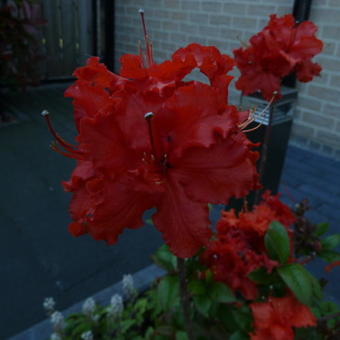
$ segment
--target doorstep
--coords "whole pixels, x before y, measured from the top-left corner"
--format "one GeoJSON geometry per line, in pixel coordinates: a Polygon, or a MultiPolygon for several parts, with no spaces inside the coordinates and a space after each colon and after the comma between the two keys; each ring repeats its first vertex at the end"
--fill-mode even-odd
{"type": "MultiPolygon", "coordinates": [[[[52,332],[51,324],[49,319],[46,319],[34,325],[28,329],[12,337],[8,338],[8,340],[48,340],[52,332]]],[[[164,275],[165,271],[155,265],[151,265],[133,274],[134,283],[136,288],[139,292],[146,290],[155,279],[164,275]]],[[[118,293],[122,295],[122,286],[121,281],[93,295],[92,296],[96,302],[101,305],[106,305],[110,303],[111,296],[118,293]]],[[[65,317],[73,313],[80,312],[85,299],[79,302],[68,308],[61,312],[65,317]]]]}

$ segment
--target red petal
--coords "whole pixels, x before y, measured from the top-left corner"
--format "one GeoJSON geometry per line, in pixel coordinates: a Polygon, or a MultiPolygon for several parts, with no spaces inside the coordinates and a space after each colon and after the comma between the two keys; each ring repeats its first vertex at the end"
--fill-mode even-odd
{"type": "Polygon", "coordinates": [[[193,202],[186,195],[181,185],[173,178],[169,176],[166,187],[166,191],[157,205],[157,213],[153,216],[153,220],[157,229],[161,232],[166,243],[175,255],[182,258],[191,257],[203,246],[207,244],[211,236],[211,232],[209,228],[208,207],[205,205],[193,202]]]}
{"type": "Polygon", "coordinates": [[[74,114],[74,118],[79,131],[79,123],[82,118],[87,117],[93,117],[104,107],[110,104],[111,101],[109,93],[99,86],[95,86],[88,83],[89,82],[79,80],[65,91],[65,97],[73,97],[74,114]]]}
{"type": "Polygon", "coordinates": [[[128,54],[124,54],[120,59],[121,66],[120,73],[121,76],[134,79],[139,79],[143,78],[147,76],[147,69],[144,68],[140,56],[136,55],[128,54]]]}
{"type": "Polygon", "coordinates": [[[99,63],[99,57],[92,57],[87,60],[86,66],[80,67],[75,70],[74,75],[80,80],[82,80],[94,85],[98,86],[104,89],[107,88],[113,92],[127,81],[125,79],[109,71],[103,63],[99,63]]]}
{"type": "Polygon", "coordinates": [[[297,64],[296,69],[296,74],[298,79],[302,82],[308,82],[312,80],[314,76],[316,76],[320,75],[321,70],[321,66],[308,60],[307,60],[297,64]]]}
{"type": "Polygon", "coordinates": [[[314,315],[313,315],[308,307],[297,300],[293,294],[289,294],[282,298],[272,298],[271,301],[275,312],[279,314],[285,322],[295,327],[303,327],[312,326],[316,325],[316,319],[314,315]]]}
{"type": "Polygon", "coordinates": [[[68,227],[68,231],[74,236],[77,237],[83,235],[85,232],[86,234],[86,229],[82,224],[75,222],[71,222],[68,227]]]}
{"type": "Polygon", "coordinates": [[[133,182],[130,183],[129,177],[120,177],[117,181],[110,181],[106,179],[97,185],[96,191],[92,194],[96,204],[93,214],[88,226],[88,231],[95,240],[105,240],[108,244],[112,244],[116,242],[119,235],[125,228],[137,228],[143,225],[142,216],[145,210],[149,209],[155,204],[151,196],[142,192],[133,191],[133,182]]]}
{"type": "Polygon", "coordinates": [[[218,203],[225,203],[232,197],[242,197],[257,185],[257,174],[255,164],[256,158],[255,154],[251,152],[249,148],[244,142],[244,137],[241,135],[231,135],[224,140],[220,141],[208,148],[193,148],[186,151],[181,159],[174,163],[174,173],[180,179],[183,184],[188,195],[193,199],[201,202],[218,203]]]}
{"type": "Polygon", "coordinates": [[[294,41],[289,51],[291,56],[298,60],[306,60],[311,58],[322,51],[323,46],[323,42],[316,38],[315,34],[317,30],[317,26],[313,23],[309,21],[306,21],[299,24],[296,29],[296,33],[294,37],[294,41]]]}
{"type": "Polygon", "coordinates": [[[92,177],[94,176],[94,172],[93,165],[90,161],[78,161],[76,167],[73,171],[70,180],[62,183],[64,187],[65,191],[74,191],[86,181],[92,177]]]}
{"type": "Polygon", "coordinates": [[[110,176],[115,176],[125,171],[130,166],[134,169],[136,160],[134,153],[130,150],[128,150],[128,143],[125,139],[117,124],[114,114],[106,116],[97,116],[96,119],[85,118],[81,121],[80,130],[80,134],[78,138],[80,146],[89,159],[93,162],[95,168],[104,170],[110,176]]]}
{"type": "Polygon", "coordinates": [[[203,146],[208,147],[215,142],[215,133],[225,136],[230,129],[236,127],[238,119],[237,111],[232,107],[227,107],[218,95],[218,90],[201,83],[194,83],[190,85],[181,87],[165,103],[164,109],[159,116],[155,115],[154,122],[155,130],[160,140],[170,140],[169,145],[171,151],[172,157],[179,157],[186,148],[197,146],[203,146]]]}
{"type": "Polygon", "coordinates": [[[173,54],[172,59],[175,60],[183,60],[189,56],[193,57],[196,63],[196,66],[210,79],[211,79],[218,74],[224,74],[232,69],[234,65],[233,59],[226,55],[222,55],[216,47],[212,46],[202,46],[198,44],[193,43],[184,48],[179,49],[173,54]]]}

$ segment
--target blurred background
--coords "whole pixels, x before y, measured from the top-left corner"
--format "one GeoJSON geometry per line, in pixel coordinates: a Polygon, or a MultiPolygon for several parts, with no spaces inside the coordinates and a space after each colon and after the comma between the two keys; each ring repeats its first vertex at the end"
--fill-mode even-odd
{"type": "MultiPolygon", "coordinates": [[[[162,242],[159,233],[149,225],[137,230],[125,231],[116,245],[108,247],[104,242],[95,242],[87,236],[75,239],[67,232],[69,194],[63,192],[60,182],[69,178],[75,162],[51,151],[49,145],[52,139],[40,115],[41,110],[48,109],[57,132],[71,143],[75,135],[71,100],[63,98],[63,92],[74,80],[72,74],[75,68],[84,64],[89,55],[98,55],[111,71],[119,72],[119,57],[126,53],[137,53],[138,41],[143,38],[138,9],[143,7],[157,63],[169,58],[176,49],[192,42],[215,46],[229,55],[252,35],[264,27],[270,14],[292,13],[301,21],[309,18],[319,26],[318,37],[325,42],[324,51],[316,59],[323,67],[322,76],[307,84],[297,84],[291,79],[287,81],[288,90],[295,95],[287,97],[286,116],[277,123],[270,142],[270,151],[263,179],[274,192],[280,191],[284,201],[292,206],[304,198],[309,198],[311,206],[309,216],[313,222],[330,221],[331,231],[339,231],[340,217],[340,3],[336,0],[234,0],[35,0],[0,0],[0,152],[1,160],[0,175],[2,188],[0,198],[0,282],[1,300],[0,321],[0,339],[5,339],[22,331],[45,318],[42,304],[44,297],[53,296],[56,300],[58,309],[64,309],[120,280],[123,274],[136,272],[151,263],[150,256],[162,242]]],[[[338,276],[336,270],[326,275],[321,264],[316,264],[311,270],[334,283],[326,289],[329,297],[340,302],[340,294],[336,286],[338,276]]],[[[231,85],[229,102],[239,105],[240,96],[231,85]]],[[[264,139],[265,123],[262,132],[257,138],[264,139]]]]}

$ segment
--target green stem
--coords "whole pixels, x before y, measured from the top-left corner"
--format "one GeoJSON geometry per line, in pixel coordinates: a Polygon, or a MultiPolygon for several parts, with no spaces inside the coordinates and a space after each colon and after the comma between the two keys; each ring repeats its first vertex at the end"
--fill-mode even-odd
{"type": "Polygon", "coordinates": [[[186,270],[185,264],[185,260],[180,258],[177,258],[177,262],[179,274],[180,284],[180,293],[181,305],[184,317],[185,326],[186,330],[189,340],[194,340],[193,330],[192,323],[190,316],[190,297],[187,289],[186,270]]]}

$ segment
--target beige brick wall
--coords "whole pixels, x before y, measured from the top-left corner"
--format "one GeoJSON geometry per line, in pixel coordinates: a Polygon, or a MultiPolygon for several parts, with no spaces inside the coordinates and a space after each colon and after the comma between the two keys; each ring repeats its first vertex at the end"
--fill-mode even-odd
{"type": "MultiPolygon", "coordinates": [[[[265,24],[269,14],[276,13],[280,15],[291,12],[294,0],[143,0],[116,0],[116,66],[121,55],[127,53],[136,53],[138,40],[142,40],[142,33],[138,11],[140,7],[144,8],[148,27],[153,43],[156,61],[161,61],[170,57],[175,50],[192,42],[217,46],[223,53],[232,54],[231,50],[240,46],[240,40],[247,41],[250,36],[260,30],[265,24]]],[[[321,77],[308,84],[300,84],[299,100],[293,126],[291,142],[340,159],[340,0],[315,0],[312,5],[311,18],[320,28],[318,35],[325,41],[325,48],[323,52],[317,59],[322,65],[324,69],[321,77]]],[[[233,103],[238,103],[238,92],[231,91],[229,100],[233,103]]]]}

